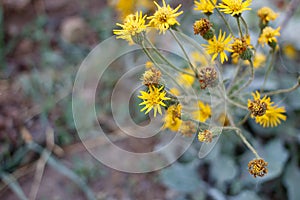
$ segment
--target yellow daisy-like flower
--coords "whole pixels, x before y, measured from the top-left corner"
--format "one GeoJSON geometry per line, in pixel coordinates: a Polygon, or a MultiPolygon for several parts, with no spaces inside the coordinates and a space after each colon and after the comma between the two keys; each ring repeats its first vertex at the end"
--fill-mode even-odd
{"type": "Polygon", "coordinates": [[[215,7],[214,5],[217,3],[217,0],[212,0],[212,1],[214,4],[211,3],[210,0],[201,0],[197,1],[194,1],[195,6],[194,10],[198,10],[205,14],[209,14],[208,15],[212,14],[215,7]]]}
{"type": "Polygon", "coordinates": [[[170,5],[166,5],[165,0],[163,0],[163,5],[162,7],[158,5],[154,0],[154,2],[157,7],[157,11],[155,12],[153,16],[148,17],[149,20],[150,18],[150,23],[149,21],[150,26],[154,27],[161,31],[158,33],[162,33],[164,34],[166,30],[168,30],[170,26],[175,25],[175,24],[180,25],[176,18],[177,17],[183,13],[183,11],[177,12],[181,6],[181,4],[174,9],[171,8],[170,5]]]}
{"type": "Polygon", "coordinates": [[[222,3],[219,3],[219,5],[217,7],[221,9],[221,11],[227,14],[229,14],[233,16],[237,16],[241,15],[242,12],[247,10],[251,10],[252,9],[248,7],[251,5],[252,1],[253,0],[244,0],[246,1],[240,0],[222,0],[222,3]]]}
{"type": "Polygon", "coordinates": [[[219,33],[218,40],[215,35],[213,39],[208,41],[208,45],[205,44],[202,46],[206,47],[206,52],[209,54],[213,54],[212,59],[213,62],[217,57],[220,53],[221,64],[222,63],[226,60],[227,62],[228,58],[227,55],[225,52],[225,51],[232,52],[231,45],[228,43],[230,43],[232,39],[231,35],[229,35],[226,39],[226,32],[223,33],[223,35],[221,29],[219,33]]]}
{"type": "MultiPolygon", "coordinates": [[[[258,52],[254,55],[253,62],[253,66],[256,70],[257,69],[263,66],[263,65],[266,61],[266,56],[262,53],[258,52]]],[[[249,60],[248,62],[246,59],[245,64],[250,65],[249,60]]]]}
{"type": "Polygon", "coordinates": [[[197,110],[192,112],[192,115],[194,119],[199,121],[201,122],[205,122],[211,115],[211,109],[209,105],[208,104],[204,104],[202,101],[198,101],[197,105],[198,109],[197,110]]]}
{"type": "Polygon", "coordinates": [[[285,46],[284,44],[283,51],[284,53],[288,58],[293,60],[294,59],[297,57],[297,50],[293,44],[286,44],[285,46]]]}
{"type": "Polygon", "coordinates": [[[254,101],[248,100],[248,108],[251,112],[251,117],[256,119],[255,120],[256,122],[264,127],[270,127],[278,126],[281,122],[280,120],[286,121],[286,116],[284,115],[285,111],[285,107],[279,107],[272,102],[271,101],[270,97],[264,96],[261,100],[261,95],[257,90],[254,94],[253,92],[252,94],[254,98],[254,101]]]}
{"type": "Polygon", "coordinates": [[[161,105],[162,106],[166,106],[166,104],[164,102],[165,100],[169,100],[171,98],[167,97],[166,98],[166,93],[167,92],[163,91],[164,86],[162,86],[159,88],[156,87],[152,85],[149,86],[149,90],[148,92],[142,91],[140,91],[141,95],[139,96],[138,97],[144,101],[138,105],[145,105],[145,107],[141,109],[141,113],[142,112],[146,110],[145,114],[149,113],[153,108],[154,111],[154,117],[156,117],[157,112],[162,115],[161,105]]]}
{"type": "Polygon", "coordinates": [[[112,5],[119,13],[119,15],[121,19],[125,19],[125,17],[132,13],[133,12],[134,12],[136,1],[137,0],[118,0],[117,2],[115,1],[106,1],[110,4],[108,5],[112,5]]]}
{"type": "Polygon", "coordinates": [[[140,11],[141,12],[136,12],[134,16],[133,14],[127,16],[124,21],[124,24],[121,24],[117,23],[116,25],[120,26],[123,29],[121,30],[113,30],[113,33],[116,35],[118,40],[119,38],[127,40],[130,43],[128,44],[132,44],[134,43],[132,37],[133,36],[135,36],[142,32],[146,30],[147,26],[146,24],[145,26],[145,21],[146,15],[144,16],[142,16],[142,12],[140,11]]]}
{"type": "Polygon", "coordinates": [[[172,105],[167,109],[166,114],[164,118],[164,126],[165,130],[167,128],[171,130],[172,131],[178,131],[182,123],[182,120],[180,119],[181,115],[181,105],[179,104],[177,105],[172,105]]]}
{"type": "MultiPolygon", "coordinates": [[[[188,74],[182,73],[180,73],[177,79],[178,83],[187,87],[191,87],[193,84],[195,80],[195,77],[188,74]]],[[[193,74],[195,72],[189,68],[190,69],[186,69],[185,71],[193,74]]]]}
{"type": "Polygon", "coordinates": [[[274,12],[271,8],[267,7],[264,7],[260,8],[257,12],[258,17],[260,18],[262,23],[265,24],[266,24],[270,21],[271,21],[275,20],[278,16],[278,14],[274,12]]]}
{"type": "Polygon", "coordinates": [[[198,52],[200,51],[193,51],[191,54],[191,60],[192,64],[198,66],[200,63],[202,67],[203,66],[206,66],[210,64],[214,64],[209,62],[211,61],[207,59],[207,56],[209,56],[203,53],[198,52]]]}
{"type": "Polygon", "coordinates": [[[262,33],[259,38],[258,41],[263,47],[265,43],[266,44],[272,45],[273,43],[277,43],[277,39],[276,36],[280,36],[280,27],[278,27],[278,28],[274,30],[274,29],[268,26],[263,29],[262,33]]]}

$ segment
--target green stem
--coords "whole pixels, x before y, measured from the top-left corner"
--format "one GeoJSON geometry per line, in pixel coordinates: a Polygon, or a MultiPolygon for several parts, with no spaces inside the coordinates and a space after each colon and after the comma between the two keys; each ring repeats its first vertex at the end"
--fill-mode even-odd
{"type": "Polygon", "coordinates": [[[241,15],[240,18],[241,19],[244,26],[246,30],[246,35],[248,36],[249,35],[249,31],[248,26],[245,20],[241,15]]]}
{"type": "Polygon", "coordinates": [[[174,65],[167,59],[166,58],[166,57],[161,54],[158,50],[152,43],[152,42],[147,39],[149,38],[145,38],[147,42],[151,47],[151,49],[153,49],[158,56],[164,61],[172,68],[175,70],[179,71],[180,72],[191,76],[195,76],[195,74],[190,73],[179,68],[174,65]]]}
{"type": "Polygon", "coordinates": [[[245,106],[236,102],[228,97],[226,93],[222,91],[222,90],[219,86],[218,89],[220,92],[224,100],[229,102],[230,104],[235,105],[235,106],[240,108],[243,109],[247,110],[249,109],[245,106]]]}
{"type": "Polygon", "coordinates": [[[270,50],[272,51],[272,55],[271,60],[266,72],[264,79],[263,85],[261,91],[262,92],[263,92],[268,78],[271,71],[272,71],[275,59],[275,50],[270,50]]]}
{"type": "Polygon", "coordinates": [[[224,22],[226,26],[231,34],[232,35],[234,35],[232,30],[229,24],[222,13],[221,13],[214,3],[213,4],[212,0],[209,0],[212,5],[214,5],[215,8],[220,16],[224,22]]]}
{"type": "Polygon", "coordinates": [[[284,93],[288,93],[293,91],[297,89],[300,85],[299,80],[295,85],[290,88],[277,90],[275,91],[264,93],[262,93],[263,97],[264,95],[268,96],[280,94],[284,93]]]}
{"type": "Polygon", "coordinates": [[[243,39],[243,35],[240,23],[240,17],[236,17],[236,19],[239,31],[241,39],[242,37],[243,39]]]}
{"type": "Polygon", "coordinates": [[[250,64],[250,68],[251,72],[250,78],[248,80],[242,87],[237,90],[231,95],[229,96],[233,96],[237,94],[244,89],[249,86],[252,82],[254,78],[254,68],[252,60],[249,60],[250,64]]]}
{"type": "Polygon", "coordinates": [[[198,74],[196,69],[192,64],[188,55],[183,46],[175,34],[172,30],[169,30],[176,41],[184,54],[187,60],[190,67],[194,72],[197,79],[198,75],[196,74],[198,74]]]}
{"type": "Polygon", "coordinates": [[[250,116],[250,112],[248,112],[245,116],[238,124],[238,126],[239,126],[245,123],[249,117],[250,116]]]}
{"type": "Polygon", "coordinates": [[[159,66],[157,62],[155,60],[151,55],[150,53],[145,46],[144,42],[142,42],[142,46],[143,50],[148,57],[154,64],[156,67],[162,71],[172,79],[175,84],[180,88],[181,88],[182,91],[186,91],[186,89],[185,89],[175,80],[173,76],[166,71],[166,70],[159,66]]]}
{"type": "Polygon", "coordinates": [[[240,72],[241,66],[242,66],[240,62],[239,63],[234,76],[233,79],[227,89],[229,95],[230,93],[232,88],[236,81],[237,81],[239,72],[240,72]]]}
{"type": "Polygon", "coordinates": [[[228,113],[228,118],[232,127],[232,130],[234,130],[236,134],[240,137],[243,142],[251,151],[256,157],[256,158],[260,158],[259,154],[257,152],[254,148],[248,141],[244,135],[243,135],[241,130],[238,128],[236,126],[233,120],[231,115],[229,114],[228,113]]]}

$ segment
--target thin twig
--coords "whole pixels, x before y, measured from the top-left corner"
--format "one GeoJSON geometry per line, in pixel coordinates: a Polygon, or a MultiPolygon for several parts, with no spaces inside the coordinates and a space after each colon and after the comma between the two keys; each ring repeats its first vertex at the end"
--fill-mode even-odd
{"type": "Polygon", "coordinates": [[[231,115],[229,114],[228,113],[228,118],[230,122],[230,123],[233,127],[232,126],[232,130],[234,130],[236,134],[240,137],[243,142],[256,157],[256,158],[260,158],[260,157],[257,152],[254,148],[248,141],[244,135],[243,135],[241,130],[238,128],[236,126],[231,115]]]}
{"type": "Polygon", "coordinates": [[[231,95],[229,96],[233,96],[237,94],[241,91],[246,88],[251,84],[254,79],[254,68],[252,60],[249,60],[250,64],[250,67],[251,73],[250,77],[246,83],[241,87],[237,90],[231,95]]]}
{"type": "Polygon", "coordinates": [[[232,30],[229,24],[222,13],[220,11],[213,2],[212,0],[209,0],[212,5],[214,5],[215,8],[222,19],[227,27],[232,36],[234,35],[232,30]]]}
{"type": "Polygon", "coordinates": [[[175,33],[171,30],[170,31],[171,33],[174,38],[178,44],[185,56],[191,69],[194,71],[196,77],[198,77],[197,73],[198,74],[196,69],[191,62],[189,56],[188,56],[186,51],[185,50],[183,46],[177,37],[175,33]]]}
{"type": "Polygon", "coordinates": [[[43,151],[41,156],[37,163],[36,170],[34,177],[33,183],[31,187],[31,190],[29,194],[29,200],[35,200],[37,196],[44,172],[46,164],[51,154],[52,150],[54,147],[54,133],[52,128],[48,127],[47,126],[46,132],[46,136],[47,148],[48,149],[43,151]]]}
{"type": "Polygon", "coordinates": [[[263,93],[261,94],[264,95],[268,96],[280,94],[287,93],[291,92],[295,90],[300,86],[299,81],[295,84],[295,85],[290,88],[285,89],[281,89],[274,91],[263,93]]]}

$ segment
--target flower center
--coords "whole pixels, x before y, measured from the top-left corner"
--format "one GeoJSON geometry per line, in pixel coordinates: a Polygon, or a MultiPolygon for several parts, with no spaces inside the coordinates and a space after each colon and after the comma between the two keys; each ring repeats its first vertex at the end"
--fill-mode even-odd
{"type": "Polygon", "coordinates": [[[266,112],[267,108],[267,104],[264,102],[259,101],[261,100],[256,100],[252,102],[251,102],[248,108],[249,108],[249,109],[253,115],[254,116],[263,116],[266,112]]]}
{"type": "Polygon", "coordinates": [[[236,12],[241,10],[242,8],[242,2],[239,0],[233,0],[229,6],[232,11],[236,12]]]}
{"type": "Polygon", "coordinates": [[[214,48],[215,52],[220,53],[224,51],[224,46],[226,46],[222,43],[217,41],[214,46],[214,48]]]}

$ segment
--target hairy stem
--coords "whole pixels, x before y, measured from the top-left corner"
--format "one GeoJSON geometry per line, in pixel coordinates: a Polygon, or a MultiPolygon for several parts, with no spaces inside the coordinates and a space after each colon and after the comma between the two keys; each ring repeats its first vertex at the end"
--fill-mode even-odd
{"type": "Polygon", "coordinates": [[[229,96],[233,96],[237,94],[242,91],[242,90],[246,88],[251,84],[254,79],[254,68],[252,60],[249,60],[250,64],[250,67],[251,73],[250,77],[246,83],[231,95],[229,96]]]}
{"type": "Polygon", "coordinates": [[[183,46],[175,34],[171,29],[170,31],[171,33],[174,38],[180,47],[186,58],[190,67],[194,72],[196,77],[198,78],[198,77],[197,73],[198,74],[196,69],[192,64],[188,55],[183,46]]]}
{"type": "MultiPolygon", "coordinates": [[[[290,87],[292,88],[282,89],[278,90],[264,93],[261,95],[265,95],[268,96],[280,94],[287,93],[291,92],[297,89],[300,85],[299,80],[298,81],[294,86],[290,87]]],[[[298,80],[300,78],[299,76],[298,80]]]]}
{"type": "Polygon", "coordinates": [[[263,92],[267,81],[270,73],[272,71],[275,60],[275,50],[272,50],[272,55],[271,53],[272,57],[271,55],[271,60],[267,69],[264,79],[263,85],[261,91],[262,92],[263,92]]]}
{"type": "Polygon", "coordinates": [[[228,118],[232,127],[232,130],[234,130],[236,134],[240,137],[243,142],[255,156],[256,158],[260,158],[259,154],[257,152],[254,147],[253,147],[242,133],[242,131],[238,128],[236,126],[233,120],[231,115],[229,114],[228,113],[228,118]]]}
{"type": "Polygon", "coordinates": [[[240,23],[240,17],[236,17],[236,19],[239,31],[240,37],[243,38],[243,35],[240,23]]]}
{"type": "Polygon", "coordinates": [[[213,0],[209,0],[212,5],[214,5],[215,8],[218,13],[224,22],[226,26],[231,34],[232,35],[234,35],[232,30],[229,24],[222,13],[220,11],[212,1],[213,0]]]}
{"type": "Polygon", "coordinates": [[[153,45],[151,41],[148,40],[148,38],[146,38],[147,43],[151,46],[151,50],[152,48],[158,56],[164,61],[172,68],[175,70],[179,71],[180,72],[191,76],[195,76],[195,74],[190,73],[179,68],[174,65],[164,56],[159,52],[157,48],[153,45]]]}

